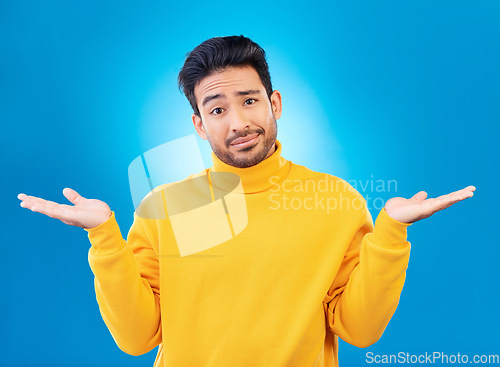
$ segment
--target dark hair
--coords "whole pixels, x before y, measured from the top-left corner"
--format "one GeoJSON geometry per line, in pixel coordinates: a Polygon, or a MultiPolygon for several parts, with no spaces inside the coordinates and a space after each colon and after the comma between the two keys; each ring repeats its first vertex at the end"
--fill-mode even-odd
{"type": "Polygon", "coordinates": [[[241,36],[214,37],[205,41],[188,53],[184,64],[178,75],[178,85],[189,101],[195,114],[201,117],[195,98],[194,91],[195,86],[204,78],[214,73],[233,66],[250,66],[254,68],[258,74],[269,98],[273,91],[267,62],[265,52],[259,45],[248,38],[241,36]]]}

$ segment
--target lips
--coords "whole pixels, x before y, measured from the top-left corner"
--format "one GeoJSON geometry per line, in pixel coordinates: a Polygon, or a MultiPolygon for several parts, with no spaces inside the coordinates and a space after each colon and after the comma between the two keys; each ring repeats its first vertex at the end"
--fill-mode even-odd
{"type": "Polygon", "coordinates": [[[235,146],[239,146],[251,141],[255,139],[259,134],[257,133],[253,134],[250,134],[243,137],[238,138],[234,140],[231,144],[231,145],[235,146]]]}

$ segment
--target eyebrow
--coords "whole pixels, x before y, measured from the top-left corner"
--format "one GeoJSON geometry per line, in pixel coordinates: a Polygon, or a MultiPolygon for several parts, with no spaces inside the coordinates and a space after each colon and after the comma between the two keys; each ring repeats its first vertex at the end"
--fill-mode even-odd
{"type": "MultiPolygon", "coordinates": [[[[213,94],[215,95],[211,95],[207,96],[203,99],[202,106],[204,106],[209,102],[212,100],[216,99],[225,98],[225,95],[221,94],[213,94]]],[[[258,94],[262,92],[259,90],[252,89],[250,90],[238,91],[233,94],[236,96],[240,96],[254,94],[258,94]]]]}

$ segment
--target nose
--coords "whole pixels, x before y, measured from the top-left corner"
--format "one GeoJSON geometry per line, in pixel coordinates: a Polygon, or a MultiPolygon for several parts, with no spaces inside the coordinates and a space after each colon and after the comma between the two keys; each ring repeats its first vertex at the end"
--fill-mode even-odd
{"type": "Polygon", "coordinates": [[[237,108],[233,108],[233,112],[231,118],[231,125],[230,127],[232,131],[236,131],[243,130],[247,128],[249,128],[249,122],[244,113],[244,112],[237,108]]]}

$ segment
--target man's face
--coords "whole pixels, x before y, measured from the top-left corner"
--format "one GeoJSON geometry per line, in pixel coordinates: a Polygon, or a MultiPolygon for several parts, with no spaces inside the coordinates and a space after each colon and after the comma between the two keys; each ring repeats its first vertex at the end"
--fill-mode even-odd
{"type": "Polygon", "coordinates": [[[193,113],[192,118],[196,130],[202,139],[208,140],[216,156],[223,162],[232,166],[244,168],[256,165],[274,152],[277,133],[277,125],[276,121],[281,115],[281,94],[277,91],[273,92],[270,100],[256,70],[249,66],[242,67],[231,67],[202,79],[196,86],[194,91],[201,118],[193,113]]]}

